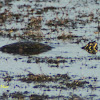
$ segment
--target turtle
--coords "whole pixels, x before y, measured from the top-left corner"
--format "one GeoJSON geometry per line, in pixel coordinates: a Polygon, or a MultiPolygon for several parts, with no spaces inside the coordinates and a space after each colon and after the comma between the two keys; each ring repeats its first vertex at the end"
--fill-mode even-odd
{"type": "Polygon", "coordinates": [[[89,53],[94,54],[96,54],[98,50],[98,45],[96,41],[92,41],[94,42],[90,42],[85,46],[81,48],[84,49],[89,53]]]}
{"type": "Polygon", "coordinates": [[[45,52],[52,49],[52,47],[48,45],[42,43],[34,42],[17,42],[15,43],[9,44],[1,47],[0,50],[0,51],[8,53],[16,54],[25,55],[32,55],[39,54],[43,52],[45,52]]]}

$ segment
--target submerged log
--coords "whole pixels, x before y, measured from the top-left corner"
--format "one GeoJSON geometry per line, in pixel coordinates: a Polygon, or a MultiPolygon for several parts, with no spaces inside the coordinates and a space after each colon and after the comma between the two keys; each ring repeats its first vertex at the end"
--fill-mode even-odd
{"type": "Polygon", "coordinates": [[[18,54],[23,55],[33,55],[38,54],[44,52],[45,52],[52,49],[53,48],[49,46],[41,43],[35,42],[16,42],[18,43],[9,44],[4,46],[0,48],[0,51],[8,53],[18,54]]]}

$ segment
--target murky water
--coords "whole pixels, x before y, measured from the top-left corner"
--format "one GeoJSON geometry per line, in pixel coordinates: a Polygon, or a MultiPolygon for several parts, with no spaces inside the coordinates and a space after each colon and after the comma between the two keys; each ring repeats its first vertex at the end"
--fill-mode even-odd
{"type": "MultiPolygon", "coordinates": [[[[25,56],[17,55],[0,52],[0,85],[8,86],[8,88],[1,87],[0,91],[0,95],[2,100],[12,100],[12,93],[21,93],[26,96],[22,96],[22,100],[75,100],[73,99],[75,95],[80,97],[80,100],[100,100],[100,74],[99,76],[100,64],[99,58],[100,52],[100,48],[99,38],[98,34],[95,34],[96,32],[98,33],[98,21],[100,21],[100,1],[98,0],[42,0],[16,0],[9,2],[1,0],[0,14],[1,13],[7,14],[7,18],[3,17],[5,21],[0,23],[0,47],[4,46],[4,45],[13,43],[21,41],[38,41],[49,45],[55,48],[51,50],[37,55],[25,56]],[[35,75],[51,75],[49,76],[60,74],[67,74],[71,79],[68,81],[71,82],[79,80],[83,80],[89,82],[89,83],[82,87],[75,87],[77,88],[70,87],[66,87],[67,81],[63,80],[55,82],[52,81],[48,82],[34,82],[29,83],[20,81],[18,75],[25,76],[30,73],[32,73],[35,75]],[[27,30],[38,31],[46,37],[42,40],[35,40],[26,36],[24,39],[20,38],[27,30]],[[88,43],[95,40],[98,44],[98,52],[95,54],[90,54],[86,51],[80,48],[88,43]],[[38,17],[39,15],[42,19],[39,29],[36,30],[37,27],[33,26],[28,29],[27,26],[30,21],[31,17],[38,17]],[[82,36],[74,39],[69,39],[61,40],[57,39],[58,35],[59,36],[63,34],[70,34],[78,36],[82,36]],[[46,25],[51,20],[61,22],[60,24],[56,24],[46,25]],[[37,99],[32,99],[28,98],[33,94],[38,95],[37,99]],[[11,13],[16,14],[22,14],[17,18],[12,16],[11,13]],[[11,80],[4,80],[8,76],[12,76],[11,80]],[[68,20],[68,23],[63,22],[64,18],[68,20]],[[80,38],[81,42],[76,43],[80,38]],[[50,62],[51,59],[57,62],[50,62]],[[48,96],[43,98],[38,96],[48,96]],[[10,38],[7,34],[11,34],[10,38]],[[64,62],[60,62],[60,60],[64,60],[64,62]],[[82,40],[83,39],[87,39],[87,41],[82,40]],[[16,37],[13,37],[15,33],[16,37]],[[12,30],[16,29],[17,31],[12,30]]],[[[13,98],[20,100],[17,96],[13,98]]]]}

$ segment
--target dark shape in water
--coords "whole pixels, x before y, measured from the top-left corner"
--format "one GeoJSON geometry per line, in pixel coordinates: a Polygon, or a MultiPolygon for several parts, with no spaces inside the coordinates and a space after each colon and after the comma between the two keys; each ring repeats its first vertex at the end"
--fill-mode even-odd
{"type": "Polygon", "coordinates": [[[98,30],[100,33],[100,25],[99,24],[100,22],[98,20],[98,30]]]}
{"type": "Polygon", "coordinates": [[[53,48],[49,46],[41,43],[33,42],[18,42],[16,43],[11,44],[7,45],[6,45],[0,48],[0,51],[8,53],[18,54],[23,55],[33,55],[38,54],[44,52],[45,52],[52,49],[53,48]]]}
{"type": "Polygon", "coordinates": [[[81,48],[84,49],[89,53],[94,54],[96,54],[98,50],[98,47],[97,42],[93,41],[94,42],[90,42],[85,46],[81,48]]]}

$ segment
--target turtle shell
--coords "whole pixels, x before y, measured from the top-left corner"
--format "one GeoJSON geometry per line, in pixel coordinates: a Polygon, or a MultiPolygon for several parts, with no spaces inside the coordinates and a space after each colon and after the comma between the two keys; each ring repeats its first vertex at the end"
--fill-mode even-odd
{"type": "Polygon", "coordinates": [[[93,41],[94,42],[90,42],[85,46],[81,48],[84,49],[89,53],[94,54],[96,54],[98,50],[98,47],[97,42],[93,41]]]}
{"type": "Polygon", "coordinates": [[[33,55],[38,54],[44,52],[45,52],[52,49],[52,47],[48,46],[48,45],[36,42],[16,42],[18,43],[9,44],[4,46],[0,48],[0,51],[8,53],[18,54],[23,55],[33,55]]]}

